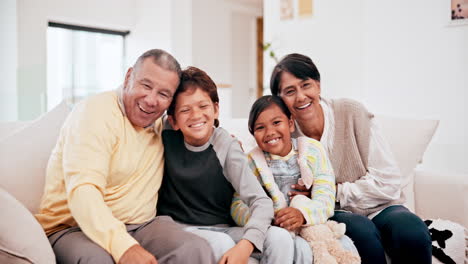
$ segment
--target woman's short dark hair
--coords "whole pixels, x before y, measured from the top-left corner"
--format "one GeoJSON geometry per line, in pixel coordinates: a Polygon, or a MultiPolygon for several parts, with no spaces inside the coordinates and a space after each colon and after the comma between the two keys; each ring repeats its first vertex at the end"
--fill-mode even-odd
{"type": "Polygon", "coordinates": [[[273,95],[279,95],[280,91],[279,86],[281,80],[281,76],[284,71],[288,72],[300,79],[305,80],[309,78],[320,82],[320,73],[315,65],[309,57],[301,54],[295,53],[287,55],[277,64],[273,70],[270,81],[270,90],[273,95]]]}
{"type": "Polygon", "coordinates": [[[265,95],[256,100],[252,106],[249,114],[248,127],[249,131],[253,136],[254,132],[255,122],[256,122],[260,114],[267,108],[274,104],[278,106],[281,110],[287,117],[289,119],[291,118],[291,114],[289,110],[281,98],[275,95],[265,95]]]}
{"type": "MultiPolygon", "coordinates": [[[[217,86],[209,76],[202,70],[196,67],[191,66],[182,71],[179,86],[174,94],[173,99],[167,111],[167,114],[172,116],[175,121],[175,117],[174,113],[178,95],[183,92],[193,89],[194,90],[199,89],[207,93],[213,103],[219,103],[219,99],[217,91],[217,86]]],[[[215,119],[214,124],[217,128],[219,125],[219,120],[215,119]]]]}

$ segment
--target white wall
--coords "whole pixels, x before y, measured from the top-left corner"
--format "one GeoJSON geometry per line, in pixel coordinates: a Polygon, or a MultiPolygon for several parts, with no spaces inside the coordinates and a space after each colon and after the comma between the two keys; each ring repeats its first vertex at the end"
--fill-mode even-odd
{"type": "Polygon", "coordinates": [[[172,22],[171,1],[161,0],[136,0],[138,1],[125,0],[130,3],[135,2],[136,6],[132,18],[132,23],[129,28],[131,32],[127,39],[127,65],[132,66],[136,60],[144,51],[155,48],[159,48],[167,51],[171,53],[173,52],[172,45],[172,35],[171,24],[172,22]]]}
{"type": "Polygon", "coordinates": [[[90,0],[75,1],[71,0],[47,0],[39,1],[17,0],[18,42],[18,97],[19,119],[26,120],[35,118],[45,111],[46,85],[46,32],[49,21],[53,21],[78,25],[118,30],[131,30],[127,43],[127,65],[132,65],[139,54],[150,48],[162,48],[171,51],[171,5],[169,1],[159,0],[155,1],[147,0],[102,0],[98,1],[90,0]]]}
{"type": "MultiPolygon", "coordinates": [[[[363,6],[360,1],[339,0],[335,1],[314,1],[314,11],[313,18],[296,18],[292,20],[280,21],[279,0],[266,0],[264,4],[264,43],[271,42],[273,50],[279,58],[289,53],[295,52],[309,55],[317,66],[322,76],[322,94],[331,97],[344,97],[359,98],[363,90],[363,47],[364,43],[363,34],[363,6]]],[[[264,59],[264,85],[268,87],[270,75],[275,63],[266,53],[264,59]]]]}
{"type": "Polygon", "coordinates": [[[0,43],[0,117],[0,121],[13,121],[17,119],[17,96],[16,83],[17,47],[17,37],[16,30],[17,32],[16,13],[16,0],[2,0],[0,3],[0,34],[2,37],[0,43]]]}
{"type": "MultiPolygon", "coordinates": [[[[265,42],[272,41],[274,50],[281,56],[291,52],[298,52],[307,54],[316,62],[322,75],[322,94],[329,97],[351,97],[364,102],[369,109],[378,114],[416,118],[429,118],[440,119],[440,126],[425,155],[423,167],[443,171],[468,172],[468,164],[465,160],[468,155],[468,108],[465,101],[468,97],[468,25],[455,27],[448,26],[449,16],[449,2],[435,0],[395,1],[372,0],[350,1],[314,1],[315,15],[309,19],[279,20],[279,0],[264,1],[265,42]]],[[[268,82],[274,62],[266,56],[264,80],[268,82]]]]}
{"type": "Polygon", "coordinates": [[[221,90],[221,94],[230,96],[221,96],[220,103],[220,108],[223,114],[228,117],[247,117],[251,102],[255,99],[256,68],[255,53],[256,48],[255,35],[256,30],[255,19],[262,15],[262,9],[246,2],[241,2],[230,0],[197,0],[192,3],[192,64],[205,70],[216,83],[229,85],[231,90],[225,92],[221,90]],[[225,104],[222,101],[231,100],[225,104]]]}
{"type": "Polygon", "coordinates": [[[384,1],[366,0],[366,20],[364,32],[367,37],[366,43],[365,74],[366,89],[365,98],[367,105],[377,112],[387,113],[399,116],[440,119],[440,126],[425,156],[424,167],[434,168],[443,171],[448,169],[468,173],[468,164],[465,159],[468,155],[468,109],[466,100],[468,99],[468,25],[460,26],[448,26],[450,8],[448,1],[424,0],[406,1],[402,0],[384,1]],[[386,12],[377,13],[378,9],[386,12]]]}
{"type": "Polygon", "coordinates": [[[192,31],[193,31],[192,20],[193,15],[192,12],[192,0],[171,0],[172,7],[171,32],[172,32],[171,39],[173,54],[177,59],[182,66],[192,65],[192,40],[193,36],[192,31]]]}

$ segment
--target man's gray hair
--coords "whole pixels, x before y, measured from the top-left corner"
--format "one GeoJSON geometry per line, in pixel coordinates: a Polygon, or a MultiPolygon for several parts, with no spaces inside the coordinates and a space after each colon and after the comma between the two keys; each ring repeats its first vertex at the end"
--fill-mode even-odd
{"type": "Polygon", "coordinates": [[[178,62],[172,55],[165,51],[160,49],[152,49],[147,51],[140,56],[139,57],[135,63],[133,67],[135,70],[146,58],[151,58],[154,63],[162,68],[166,70],[176,72],[180,80],[181,74],[181,68],[179,63],[178,62]]]}

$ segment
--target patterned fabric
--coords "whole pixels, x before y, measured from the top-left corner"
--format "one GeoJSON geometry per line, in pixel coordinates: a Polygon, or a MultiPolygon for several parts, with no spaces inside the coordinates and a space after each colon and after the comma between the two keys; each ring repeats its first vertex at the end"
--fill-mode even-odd
{"type": "MultiPolygon", "coordinates": [[[[305,137],[298,137],[296,143],[298,152],[297,159],[300,168],[301,176],[299,180],[299,185],[304,185],[309,189],[312,185],[311,198],[302,195],[298,195],[293,198],[289,206],[293,207],[301,211],[306,221],[306,225],[313,225],[325,223],[328,218],[332,216],[334,212],[335,194],[335,180],[333,170],[329,159],[322,145],[317,141],[313,139],[305,137]]],[[[267,163],[266,154],[260,148],[256,147],[248,155],[250,166],[260,182],[273,201],[274,208],[275,212],[288,206],[286,199],[276,183],[272,172],[267,163]]],[[[242,226],[247,223],[250,215],[249,208],[242,202],[235,193],[231,207],[231,214],[236,224],[242,226]]]]}

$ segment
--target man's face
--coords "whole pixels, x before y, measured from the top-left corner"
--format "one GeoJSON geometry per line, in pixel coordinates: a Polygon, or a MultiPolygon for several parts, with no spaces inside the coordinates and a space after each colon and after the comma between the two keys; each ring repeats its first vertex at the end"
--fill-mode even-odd
{"type": "Polygon", "coordinates": [[[164,112],[169,106],[179,83],[179,78],[176,72],[171,71],[164,69],[153,62],[152,58],[147,58],[134,68],[130,68],[127,73],[125,79],[123,93],[123,101],[127,117],[134,126],[145,127],[155,122],[164,112]]]}

